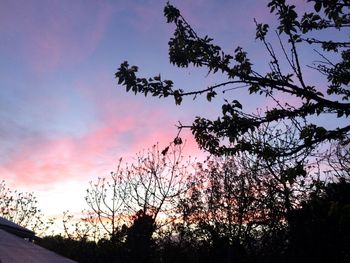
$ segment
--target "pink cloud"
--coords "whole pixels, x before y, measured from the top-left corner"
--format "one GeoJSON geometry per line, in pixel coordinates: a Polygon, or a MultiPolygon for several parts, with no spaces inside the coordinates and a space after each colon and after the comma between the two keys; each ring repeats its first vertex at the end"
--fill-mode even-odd
{"type": "Polygon", "coordinates": [[[82,177],[99,168],[99,164],[106,154],[108,158],[108,150],[113,147],[117,147],[122,143],[118,136],[130,128],[131,130],[133,125],[131,120],[126,119],[114,124],[109,124],[93,130],[80,138],[64,137],[53,139],[38,139],[28,141],[23,145],[18,153],[7,163],[2,167],[8,172],[10,177],[21,184],[49,184],[63,180],[82,177]]]}
{"type": "MultiPolygon", "coordinates": [[[[99,176],[106,176],[108,172],[114,170],[116,162],[120,157],[127,158],[133,158],[137,152],[150,147],[159,141],[160,147],[165,147],[174,137],[177,131],[169,119],[167,113],[163,111],[150,114],[147,113],[143,116],[136,116],[132,115],[118,116],[112,114],[108,114],[98,124],[83,135],[79,137],[67,136],[68,135],[51,138],[31,138],[18,146],[18,151],[11,157],[9,161],[0,166],[4,179],[16,182],[16,186],[41,185],[49,185],[70,180],[88,181],[99,176]]],[[[186,150],[186,154],[194,153],[197,149],[193,140],[188,139],[186,150]]]]}

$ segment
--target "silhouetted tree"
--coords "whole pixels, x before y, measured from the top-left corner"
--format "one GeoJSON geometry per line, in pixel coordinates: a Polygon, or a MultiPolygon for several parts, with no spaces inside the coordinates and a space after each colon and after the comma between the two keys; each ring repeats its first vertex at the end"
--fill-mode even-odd
{"type": "Polygon", "coordinates": [[[349,145],[350,126],[346,121],[350,114],[350,92],[349,88],[350,76],[350,43],[347,36],[348,29],[350,25],[349,0],[308,0],[315,10],[302,14],[298,14],[294,5],[287,4],[285,0],[273,0],[268,3],[271,13],[275,14],[278,20],[276,31],[276,44],[272,44],[267,38],[270,26],[256,22],[256,38],[261,42],[271,60],[267,62],[270,70],[265,73],[254,67],[254,59],[250,59],[243,47],[236,47],[234,54],[227,54],[207,36],[200,37],[176,8],[168,3],[163,10],[168,23],[173,23],[176,27],[175,32],[169,43],[169,52],[170,62],[179,67],[205,67],[210,75],[219,73],[227,77],[227,81],[197,90],[175,89],[172,80],[162,80],[161,75],[151,78],[142,78],[137,76],[138,66],[129,66],[128,62],[123,62],[115,75],[119,83],[125,86],[127,91],[161,97],[173,96],[176,104],[181,104],[183,97],[203,95],[210,101],[221,91],[233,90],[237,88],[246,89],[250,97],[254,94],[266,96],[273,105],[257,114],[244,111],[242,103],[236,100],[226,101],[222,106],[222,116],[214,120],[197,117],[191,125],[179,125],[179,129],[190,128],[200,147],[216,155],[229,154],[244,151],[256,154],[261,158],[273,159],[278,156],[290,156],[305,150],[316,149],[322,142],[339,141],[349,145]],[[247,141],[244,136],[265,124],[273,126],[282,120],[288,120],[289,125],[294,125],[298,130],[299,142],[290,148],[281,148],[268,142],[247,141]],[[318,120],[323,115],[334,117],[344,121],[328,127],[322,127],[318,120]],[[319,62],[305,61],[299,50],[309,48],[319,57],[319,62]],[[307,79],[307,70],[315,70],[323,81],[325,88],[317,86],[312,79],[307,79]],[[342,34],[338,40],[333,37],[338,31],[342,34]],[[290,99],[296,100],[292,105],[290,99]]]}
{"type": "Polygon", "coordinates": [[[6,186],[5,181],[0,181],[0,216],[1,216],[13,222],[29,229],[35,232],[39,235],[44,234],[48,229],[53,222],[49,219],[45,219],[43,214],[39,208],[37,204],[38,202],[36,197],[33,193],[19,192],[16,190],[12,190],[6,186]]]}
{"type": "MultiPolygon", "coordinates": [[[[350,113],[350,45],[347,34],[350,25],[349,0],[309,0],[312,12],[298,14],[295,6],[283,0],[273,0],[267,5],[277,18],[276,45],[269,41],[269,25],[256,22],[256,39],[260,40],[270,59],[267,63],[270,70],[263,72],[257,69],[245,50],[241,47],[236,48],[234,54],[227,54],[207,36],[200,37],[176,8],[168,3],[163,10],[167,21],[176,25],[175,33],[169,42],[169,62],[179,67],[192,66],[206,68],[209,74],[220,74],[228,79],[220,83],[197,90],[176,89],[172,80],[163,80],[160,75],[150,78],[137,77],[138,67],[122,63],[115,75],[119,84],[124,85],[127,91],[160,97],[174,97],[176,105],[180,105],[184,97],[206,95],[209,102],[220,93],[244,88],[251,97],[255,94],[265,96],[271,106],[256,113],[247,112],[241,102],[235,99],[225,101],[221,106],[222,115],[213,120],[198,116],[191,125],[178,124],[179,133],[174,140],[174,144],[181,144],[180,131],[185,128],[190,128],[199,146],[217,156],[234,155],[244,157],[245,169],[237,171],[237,166],[231,167],[231,171],[227,171],[222,163],[215,163],[210,167],[202,169],[189,184],[190,188],[179,204],[182,220],[176,227],[178,235],[177,249],[183,249],[187,245],[200,254],[210,257],[205,249],[215,251],[217,246],[223,248],[228,244],[235,245],[233,238],[241,244],[243,236],[248,236],[250,257],[241,256],[240,260],[248,259],[263,262],[279,262],[295,258],[299,260],[307,258],[306,251],[314,248],[309,243],[312,239],[306,237],[304,246],[296,240],[302,239],[303,219],[311,224],[321,210],[320,218],[328,217],[322,209],[329,212],[329,202],[319,198],[314,199],[323,204],[318,208],[307,197],[312,190],[317,197],[322,193],[326,175],[325,160],[330,168],[330,176],[349,180],[349,163],[350,127],[348,120],[350,113]],[[310,49],[319,58],[317,62],[305,60],[301,52],[310,49]],[[310,71],[318,73],[324,84],[322,87],[313,80],[306,77],[310,71]],[[337,124],[321,124],[322,116],[338,118],[337,124]],[[295,251],[295,256],[289,258],[291,251],[295,251]],[[319,168],[318,172],[312,171],[313,167],[319,168]],[[304,219],[304,213],[309,213],[304,219]]],[[[333,261],[328,255],[335,255],[335,251],[325,236],[336,238],[326,233],[336,227],[343,225],[336,219],[333,226],[327,223],[320,223],[323,227],[319,238],[324,241],[322,248],[334,252],[317,254],[309,253],[321,260],[326,259],[333,261]]],[[[340,260],[349,259],[340,246],[339,255],[333,259],[340,260]]],[[[316,230],[310,226],[311,232],[316,230]]]]}
{"type": "Polygon", "coordinates": [[[154,145],[151,149],[138,154],[133,163],[122,166],[122,161],[120,161],[116,172],[111,173],[110,178],[99,178],[97,183],[90,183],[90,187],[87,191],[86,200],[91,209],[90,220],[85,222],[89,223],[94,218],[98,220],[98,224],[103,232],[107,233],[106,237],[114,243],[121,245],[125,243],[129,255],[134,255],[138,249],[142,250],[144,245],[145,252],[149,250],[151,246],[147,245],[153,242],[152,237],[155,231],[158,231],[158,236],[161,235],[161,229],[168,226],[177,217],[176,208],[179,196],[186,191],[186,184],[190,166],[190,160],[184,160],[182,153],[183,145],[173,145],[168,147],[166,151],[160,152],[158,145],[154,145]],[[135,230],[142,227],[144,232],[135,230]]]}
{"type": "Polygon", "coordinates": [[[111,172],[110,177],[108,178],[98,178],[97,182],[90,182],[90,188],[87,190],[85,199],[89,207],[91,208],[90,215],[91,220],[98,220],[98,225],[95,225],[94,221],[90,221],[91,225],[94,225],[96,228],[101,227],[100,232],[108,235],[107,237],[116,242],[118,241],[116,238],[117,234],[120,233],[121,228],[124,223],[126,218],[123,218],[123,214],[127,214],[126,205],[128,203],[129,193],[127,187],[126,175],[121,167],[122,163],[122,159],[120,159],[118,163],[116,172],[111,172]]]}
{"type": "Polygon", "coordinates": [[[340,142],[340,143],[335,144],[330,148],[328,153],[325,157],[326,161],[326,165],[330,166],[329,167],[327,171],[331,178],[332,177],[342,178],[346,180],[350,180],[350,144],[344,144],[340,142]]]}
{"type": "Polygon", "coordinates": [[[92,240],[96,242],[101,239],[106,237],[102,233],[104,229],[100,229],[103,228],[100,224],[99,218],[95,215],[93,211],[83,210],[79,216],[79,217],[75,216],[68,211],[64,211],[62,217],[63,233],[61,233],[65,238],[77,240],[92,240]]]}
{"type": "Polygon", "coordinates": [[[78,240],[70,238],[66,238],[60,235],[56,235],[54,236],[46,236],[37,242],[37,244],[59,254],[74,260],[78,262],[95,263],[100,262],[115,262],[112,253],[110,253],[105,257],[104,253],[107,249],[95,242],[84,239],[78,240]]]}
{"type": "Polygon", "coordinates": [[[155,249],[155,244],[152,236],[156,228],[156,225],[153,217],[144,213],[144,211],[140,210],[136,214],[133,218],[132,225],[128,228],[127,233],[126,243],[125,244],[128,262],[137,262],[144,263],[152,261],[152,253],[155,249]]]}
{"type": "Polygon", "coordinates": [[[288,262],[295,262],[299,261],[312,262],[350,262],[350,254],[349,250],[350,244],[350,183],[343,178],[339,182],[333,183],[329,183],[320,193],[318,192],[310,196],[310,199],[303,203],[301,207],[291,212],[289,218],[290,225],[288,258],[288,262]]]}
{"type": "Polygon", "coordinates": [[[173,144],[165,150],[161,151],[156,144],[150,149],[137,155],[136,159],[126,170],[127,189],[130,198],[127,204],[129,210],[134,214],[142,212],[145,215],[150,215],[157,224],[158,228],[165,225],[176,217],[175,210],[179,196],[187,190],[187,179],[190,172],[191,164],[191,159],[185,159],[182,153],[183,145],[173,144]],[[163,220],[157,220],[163,216],[163,220]]]}

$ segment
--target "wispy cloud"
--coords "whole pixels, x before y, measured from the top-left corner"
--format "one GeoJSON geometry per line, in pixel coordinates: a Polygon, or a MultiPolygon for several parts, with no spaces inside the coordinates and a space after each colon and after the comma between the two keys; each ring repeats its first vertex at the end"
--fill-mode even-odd
{"type": "MultiPolygon", "coordinates": [[[[69,136],[52,139],[37,138],[33,138],[18,146],[19,148],[11,159],[1,165],[4,172],[3,177],[13,180],[25,185],[48,184],[53,184],[56,182],[86,177],[86,181],[92,173],[104,166],[105,168],[109,167],[110,169],[114,158],[117,159],[117,154],[122,154],[117,150],[125,143],[123,137],[127,131],[134,129],[133,121],[127,119],[116,122],[107,124],[91,131],[79,138],[69,137],[69,136]]],[[[104,175],[95,175],[99,177],[104,175]]]]}
{"type": "MultiPolygon", "coordinates": [[[[155,112],[146,110],[141,111],[141,105],[136,103],[122,102],[111,104],[106,98],[104,102],[99,101],[98,108],[100,116],[99,120],[80,136],[72,134],[56,134],[56,136],[47,136],[43,134],[33,134],[16,144],[16,151],[10,152],[9,158],[0,165],[3,178],[15,181],[22,185],[48,185],[69,180],[82,180],[88,182],[92,177],[105,176],[107,171],[111,171],[119,157],[132,158],[139,151],[159,142],[161,146],[165,146],[176,136],[175,120],[169,119],[170,114],[165,110],[155,112]],[[174,122],[169,124],[169,120],[174,122]],[[123,108],[128,110],[122,111],[123,108]]],[[[186,153],[192,153],[196,151],[195,143],[189,139],[186,153]]]]}

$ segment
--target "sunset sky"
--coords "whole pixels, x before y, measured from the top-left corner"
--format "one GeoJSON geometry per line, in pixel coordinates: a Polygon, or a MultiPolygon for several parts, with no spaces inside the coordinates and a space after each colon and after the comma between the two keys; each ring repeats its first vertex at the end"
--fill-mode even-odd
{"type": "MultiPolygon", "coordinates": [[[[205,87],[220,81],[220,76],[208,76],[206,71],[191,68],[178,69],[168,63],[167,43],[174,29],[173,25],[166,24],[162,11],[166,1],[156,0],[131,0],[1,0],[0,6],[0,176],[11,188],[34,192],[44,213],[49,215],[60,214],[64,210],[79,211],[85,207],[84,196],[89,181],[108,175],[113,170],[119,158],[131,159],[137,152],[159,142],[162,147],[173,139],[177,131],[175,127],[178,121],[189,123],[196,115],[216,117],[225,96],[244,98],[242,94],[221,96],[212,103],[207,103],[203,97],[194,102],[188,97],[180,107],[175,105],[172,99],[159,99],[127,94],[123,88],[117,85],[114,74],[121,63],[126,59],[131,64],[139,66],[141,75],[152,76],[160,73],[164,79],[173,79],[176,86],[186,89],[205,87]]],[[[255,40],[254,18],[261,22],[270,23],[275,20],[266,7],[267,1],[248,0],[240,1],[179,0],[170,2],[178,7],[186,18],[200,35],[209,35],[228,52],[232,52],[237,46],[244,46],[250,57],[257,59],[254,64],[263,71],[267,68],[265,51],[260,43],[255,40]]],[[[252,110],[267,106],[267,101],[249,98],[248,108],[252,110]]],[[[189,132],[183,135],[188,139],[187,153],[197,155],[198,151],[189,132]]],[[[299,9],[303,10],[305,3],[299,0],[299,9]]]]}

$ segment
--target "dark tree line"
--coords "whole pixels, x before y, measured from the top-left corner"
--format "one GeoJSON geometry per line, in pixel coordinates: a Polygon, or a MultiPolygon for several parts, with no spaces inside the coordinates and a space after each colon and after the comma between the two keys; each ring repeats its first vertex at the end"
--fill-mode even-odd
{"type": "MultiPolygon", "coordinates": [[[[288,166],[295,167],[293,163],[287,163],[271,166],[249,155],[240,154],[235,156],[211,157],[202,162],[191,162],[181,156],[181,145],[169,147],[168,153],[162,154],[156,146],[143,155],[141,164],[138,156],[134,164],[120,165],[115,173],[90,185],[86,199],[91,209],[83,221],[77,223],[67,218],[64,222],[67,235],[54,237],[48,236],[41,241],[42,245],[81,262],[274,262],[291,262],[308,260],[312,262],[347,262],[350,258],[348,247],[350,240],[350,198],[350,178],[347,173],[350,167],[339,160],[340,168],[324,179],[311,167],[309,171],[295,177],[290,176],[288,166]],[[103,211],[114,203],[121,203],[114,212],[114,218],[102,216],[108,214],[103,211]],[[114,195],[107,195],[110,190],[114,195]],[[101,196],[102,200],[94,197],[101,196]]],[[[338,159],[347,160],[341,154],[338,159]]]]}

